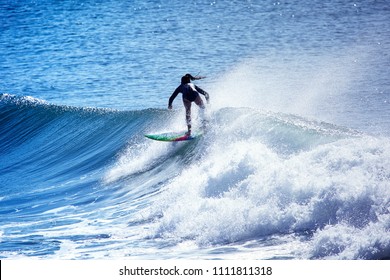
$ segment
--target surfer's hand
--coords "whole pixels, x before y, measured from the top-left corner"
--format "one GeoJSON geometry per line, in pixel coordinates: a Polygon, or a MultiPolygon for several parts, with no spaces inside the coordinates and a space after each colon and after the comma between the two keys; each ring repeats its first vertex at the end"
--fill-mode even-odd
{"type": "Polygon", "coordinates": [[[171,110],[172,109],[172,105],[169,105],[168,108],[169,109],[171,110]]]}

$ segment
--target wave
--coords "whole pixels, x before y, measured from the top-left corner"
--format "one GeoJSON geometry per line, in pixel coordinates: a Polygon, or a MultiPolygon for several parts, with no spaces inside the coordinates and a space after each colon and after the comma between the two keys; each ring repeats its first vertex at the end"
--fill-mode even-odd
{"type": "Polygon", "coordinates": [[[388,236],[390,217],[389,213],[390,143],[386,138],[374,138],[346,129],[302,119],[298,117],[270,113],[264,114],[248,109],[227,109],[217,113],[216,131],[205,137],[204,151],[201,159],[185,168],[165,186],[166,190],[161,199],[152,207],[150,215],[161,217],[155,226],[154,233],[157,237],[195,240],[198,245],[203,246],[258,240],[275,236],[294,237],[297,242],[293,255],[303,258],[340,258],[353,259],[389,258],[390,240],[388,236]]]}
{"type": "Polygon", "coordinates": [[[229,257],[246,252],[254,258],[355,259],[374,259],[389,258],[390,254],[390,143],[389,139],[370,136],[353,130],[292,115],[257,110],[249,108],[222,108],[209,112],[210,121],[207,132],[199,140],[182,143],[161,143],[143,138],[144,133],[181,129],[184,123],[182,111],[169,112],[157,109],[130,111],[60,106],[30,97],[20,97],[4,94],[0,98],[0,197],[2,204],[0,211],[5,220],[0,223],[0,255],[13,258],[16,254],[44,257],[77,258],[121,257],[129,255],[147,257],[164,254],[160,248],[169,248],[165,256],[182,244],[191,244],[208,255],[218,254],[229,257]],[[27,239],[37,245],[27,250],[20,238],[27,239]],[[139,252],[147,246],[147,253],[139,252]]]}

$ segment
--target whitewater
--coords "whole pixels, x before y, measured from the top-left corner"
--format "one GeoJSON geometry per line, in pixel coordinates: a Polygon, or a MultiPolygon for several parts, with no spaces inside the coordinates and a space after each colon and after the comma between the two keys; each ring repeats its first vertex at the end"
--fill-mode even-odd
{"type": "MultiPolygon", "coordinates": [[[[59,259],[63,260],[112,259],[174,259],[357,260],[381,260],[390,258],[390,191],[389,29],[389,4],[379,1],[293,1],[285,2],[263,1],[192,1],[190,8],[179,1],[46,1],[2,1],[0,8],[0,259],[59,259]],[[195,83],[211,95],[206,111],[208,125],[202,137],[179,143],[163,143],[145,138],[143,134],[185,130],[185,112],[179,97],[174,101],[174,110],[167,110],[168,98],[186,72],[208,77],[195,83]]],[[[202,121],[198,108],[193,109],[193,130],[199,132],[202,121]]]]}

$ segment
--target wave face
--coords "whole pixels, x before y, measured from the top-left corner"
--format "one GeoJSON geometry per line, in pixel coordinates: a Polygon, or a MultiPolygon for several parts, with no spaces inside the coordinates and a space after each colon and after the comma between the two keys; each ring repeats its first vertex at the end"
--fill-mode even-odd
{"type": "Polygon", "coordinates": [[[26,257],[75,259],[104,258],[181,258],[334,259],[386,259],[390,257],[390,138],[369,136],[356,131],[291,115],[269,112],[246,108],[219,108],[209,112],[210,120],[208,130],[201,139],[183,143],[162,143],[143,138],[144,133],[181,129],[184,123],[182,111],[170,112],[155,109],[127,111],[59,106],[34,98],[2,94],[0,100],[0,256],[4,258],[26,257]]]}

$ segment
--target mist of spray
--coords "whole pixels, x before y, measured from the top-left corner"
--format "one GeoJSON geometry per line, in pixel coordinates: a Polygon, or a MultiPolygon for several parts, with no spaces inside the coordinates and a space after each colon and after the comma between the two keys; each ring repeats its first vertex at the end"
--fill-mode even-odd
{"type": "Polygon", "coordinates": [[[221,76],[211,89],[213,100],[213,109],[228,107],[248,107],[268,111],[295,114],[306,117],[313,117],[328,121],[335,121],[330,113],[336,105],[338,111],[343,111],[346,95],[351,91],[357,80],[362,79],[364,64],[367,59],[362,50],[358,49],[332,54],[327,54],[321,57],[306,55],[297,55],[282,57],[258,57],[245,59],[230,71],[221,76]]]}

